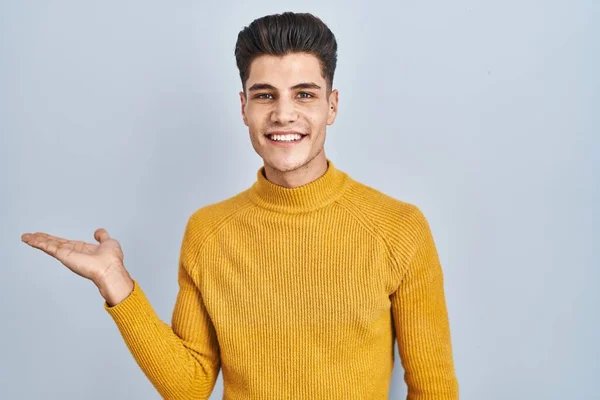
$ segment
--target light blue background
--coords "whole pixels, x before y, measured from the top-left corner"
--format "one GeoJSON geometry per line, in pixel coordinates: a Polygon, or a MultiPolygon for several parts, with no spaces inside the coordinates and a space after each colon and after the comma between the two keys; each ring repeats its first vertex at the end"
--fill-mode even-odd
{"type": "MultiPolygon", "coordinates": [[[[92,242],[94,229],[103,227],[123,245],[127,270],[140,282],[160,317],[169,322],[177,291],[176,270],[180,243],[188,216],[199,207],[234,195],[252,184],[262,161],[254,152],[241,118],[238,94],[241,86],[232,50],[239,30],[259,16],[288,10],[315,13],[331,27],[339,42],[339,61],[333,85],[341,91],[339,117],[328,131],[326,154],[349,175],[394,197],[419,205],[429,220],[444,269],[446,293],[461,399],[485,400],[528,399],[600,399],[600,318],[598,241],[600,170],[600,3],[596,1],[397,1],[377,2],[315,1],[235,1],[101,1],[0,1],[0,252],[2,256],[0,390],[1,399],[159,399],[158,395],[132,358],[93,284],[76,275],[49,256],[20,242],[21,233],[39,231],[92,242]]],[[[389,398],[406,397],[398,353],[389,398]]],[[[223,396],[220,375],[211,400],[223,396]]]]}

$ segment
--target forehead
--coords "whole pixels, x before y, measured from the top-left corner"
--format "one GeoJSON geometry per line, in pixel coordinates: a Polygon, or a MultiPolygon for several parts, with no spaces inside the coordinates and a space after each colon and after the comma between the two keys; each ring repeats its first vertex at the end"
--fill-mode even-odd
{"type": "Polygon", "coordinates": [[[301,82],[310,82],[321,83],[323,88],[325,80],[323,76],[319,59],[314,55],[306,53],[292,53],[284,56],[262,55],[254,59],[250,66],[248,79],[246,83],[246,87],[250,87],[253,83],[268,83],[276,87],[283,88],[288,87],[301,82]]]}

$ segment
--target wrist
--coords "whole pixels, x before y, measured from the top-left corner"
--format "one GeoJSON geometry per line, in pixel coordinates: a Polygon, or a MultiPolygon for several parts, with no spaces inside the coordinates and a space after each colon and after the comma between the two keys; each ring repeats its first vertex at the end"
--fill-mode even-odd
{"type": "Polygon", "coordinates": [[[101,295],[110,307],[114,306],[127,298],[132,291],[134,286],[133,280],[127,271],[124,267],[114,269],[109,273],[102,277],[96,284],[97,287],[101,295]]]}

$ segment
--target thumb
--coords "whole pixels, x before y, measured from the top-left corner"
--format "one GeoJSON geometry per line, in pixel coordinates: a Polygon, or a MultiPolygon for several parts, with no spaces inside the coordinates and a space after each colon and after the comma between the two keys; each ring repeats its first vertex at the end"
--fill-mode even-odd
{"type": "Polygon", "coordinates": [[[94,238],[100,243],[102,243],[110,239],[110,237],[107,231],[103,228],[100,228],[96,230],[94,234],[94,238]]]}

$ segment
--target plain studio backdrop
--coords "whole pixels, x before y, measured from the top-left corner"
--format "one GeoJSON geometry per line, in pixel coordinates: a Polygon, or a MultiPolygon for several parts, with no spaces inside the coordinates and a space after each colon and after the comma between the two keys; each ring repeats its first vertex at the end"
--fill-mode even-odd
{"type": "MultiPolygon", "coordinates": [[[[596,1],[393,1],[379,2],[317,1],[295,2],[259,1],[119,1],[72,1],[0,1],[0,253],[2,257],[0,399],[156,399],[160,398],[130,354],[93,283],[74,274],[52,257],[19,241],[22,233],[39,231],[94,243],[93,230],[102,226],[123,245],[126,269],[139,281],[162,320],[170,322],[177,291],[178,254],[187,218],[198,208],[236,194],[250,186],[262,161],[254,151],[241,118],[238,93],[241,87],[233,53],[238,31],[258,17],[285,11],[310,12],[323,19],[337,36],[339,57],[333,86],[340,90],[339,116],[326,137],[326,155],[354,178],[396,198],[419,205],[430,222],[443,268],[455,363],[463,400],[600,399],[600,319],[598,239],[600,192],[600,4],[596,1]]],[[[398,348],[389,399],[404,399],[406,392],[398,348]]],[[[220,399],[224,390],[220,373],[211,399],[220,399]]]]}

